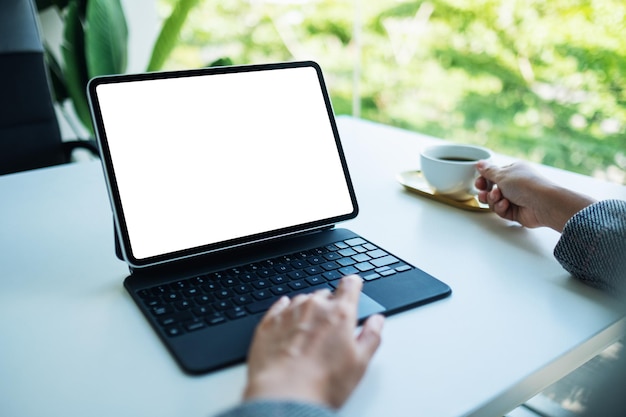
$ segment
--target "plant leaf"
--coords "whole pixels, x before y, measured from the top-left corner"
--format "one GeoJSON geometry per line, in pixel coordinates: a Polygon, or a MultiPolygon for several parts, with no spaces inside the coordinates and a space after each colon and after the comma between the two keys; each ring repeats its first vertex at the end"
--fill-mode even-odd
{"type": "Polygon", "coordinates": [[[88,75],[90,78],[101,75],[119,74],[124,72],[127,64],[128,32],[125,16],[121,5],[120,0],[91,0],[87,3],[85,38],[85,49],[88,75]]]}
{"type": "Polygon", "coordinates": [[[174,7],[170,15],[165,21],[153,48],[151,57],[146,71],[156,71],[161,69],[169,56],[177,44],[180,33],[184,23],[191,9],[196,6],[199,0],[179,0],[174,7]]]}
{"type": "Polygon", "coordinates": [[[62,53],[65,65],[65,80],[68,94],[71,99],[78,117],[85,127],[87,127],[93,134],[93,130],[86,96],[86,87],[88,80],[85,55],[84,40],[84,30],[79,15],[78,5],[76,1],[71,1],[67,8],[63,38],[63,42],[61,46],[62,53]]]}
{"type": "Polygon", "coordinates": [[[222,57],[208,64],[207,67],[208,67],[229,66],[234,64],[230,57],[222,57]]]}

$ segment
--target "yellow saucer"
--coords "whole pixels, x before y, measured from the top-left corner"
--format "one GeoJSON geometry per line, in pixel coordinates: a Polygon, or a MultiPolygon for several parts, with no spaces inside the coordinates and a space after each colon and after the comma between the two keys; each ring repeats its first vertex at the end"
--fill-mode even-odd
{"type": "Polygon", "coordinates": [[[403,185],[406,189],[431,199],[465,210],[485,212],[490,211],[489,206],[478,201],[477,197],[475,197],[465,201],[458,201],[437,193],[429,186],[422,174],[418,169],[417,171],[406,171],[398,174],[397,177],[398,182],[403,185]]]}

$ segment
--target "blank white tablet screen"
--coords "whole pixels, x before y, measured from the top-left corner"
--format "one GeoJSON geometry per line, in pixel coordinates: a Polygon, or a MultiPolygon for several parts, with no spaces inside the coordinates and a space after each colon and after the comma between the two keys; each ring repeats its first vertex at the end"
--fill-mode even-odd
{"type": "Polygon", "coordinates": [[[325,103],[315,69],[310,67],[291,68],[104,84],[97,86],[98,99],[133,256],[142,259],[349,214],[354,210],[325,103]]]}

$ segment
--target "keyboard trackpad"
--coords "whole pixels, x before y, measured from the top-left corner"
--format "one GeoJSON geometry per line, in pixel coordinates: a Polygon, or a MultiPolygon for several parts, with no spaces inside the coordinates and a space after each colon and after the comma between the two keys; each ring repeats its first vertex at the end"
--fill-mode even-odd
{"type": "Polygon", "coordinates": [[[385,309],[382,305],[375,301],[367,295],[361,292],[359,299],[357,316],[359,320],[361,320],[373,314],[385,312],[385,309]]]}

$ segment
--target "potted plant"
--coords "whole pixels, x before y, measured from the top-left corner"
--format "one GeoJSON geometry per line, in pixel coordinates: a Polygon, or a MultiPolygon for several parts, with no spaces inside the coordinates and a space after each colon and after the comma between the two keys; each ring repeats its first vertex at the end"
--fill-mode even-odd
{"type": "MultiPolygon", "coordinates": [[[[86,86],[90,78],[101,75],[120,74],[126,71],[128,48],[128,31],[126,19],[120,0],[36,0],[37,10],[42,11],[53,7],[61,18],[63,25],[61,52],[59,59],[52,53],[50,46],[44,41],[47,62],[55,100],[62,108],[65,101],[70,101],[80,122],[93,137],[93,132],[86,94],[86,86]]],[[[177,42],[179,34],[190,10],[197,4],[199,0],[178,0],[169,16],[165,19],[153,48],[147,71],[156,71],[161,69],[177,42]]],[[[72,122],[67,114],[68,122],[72,122]]]]}

